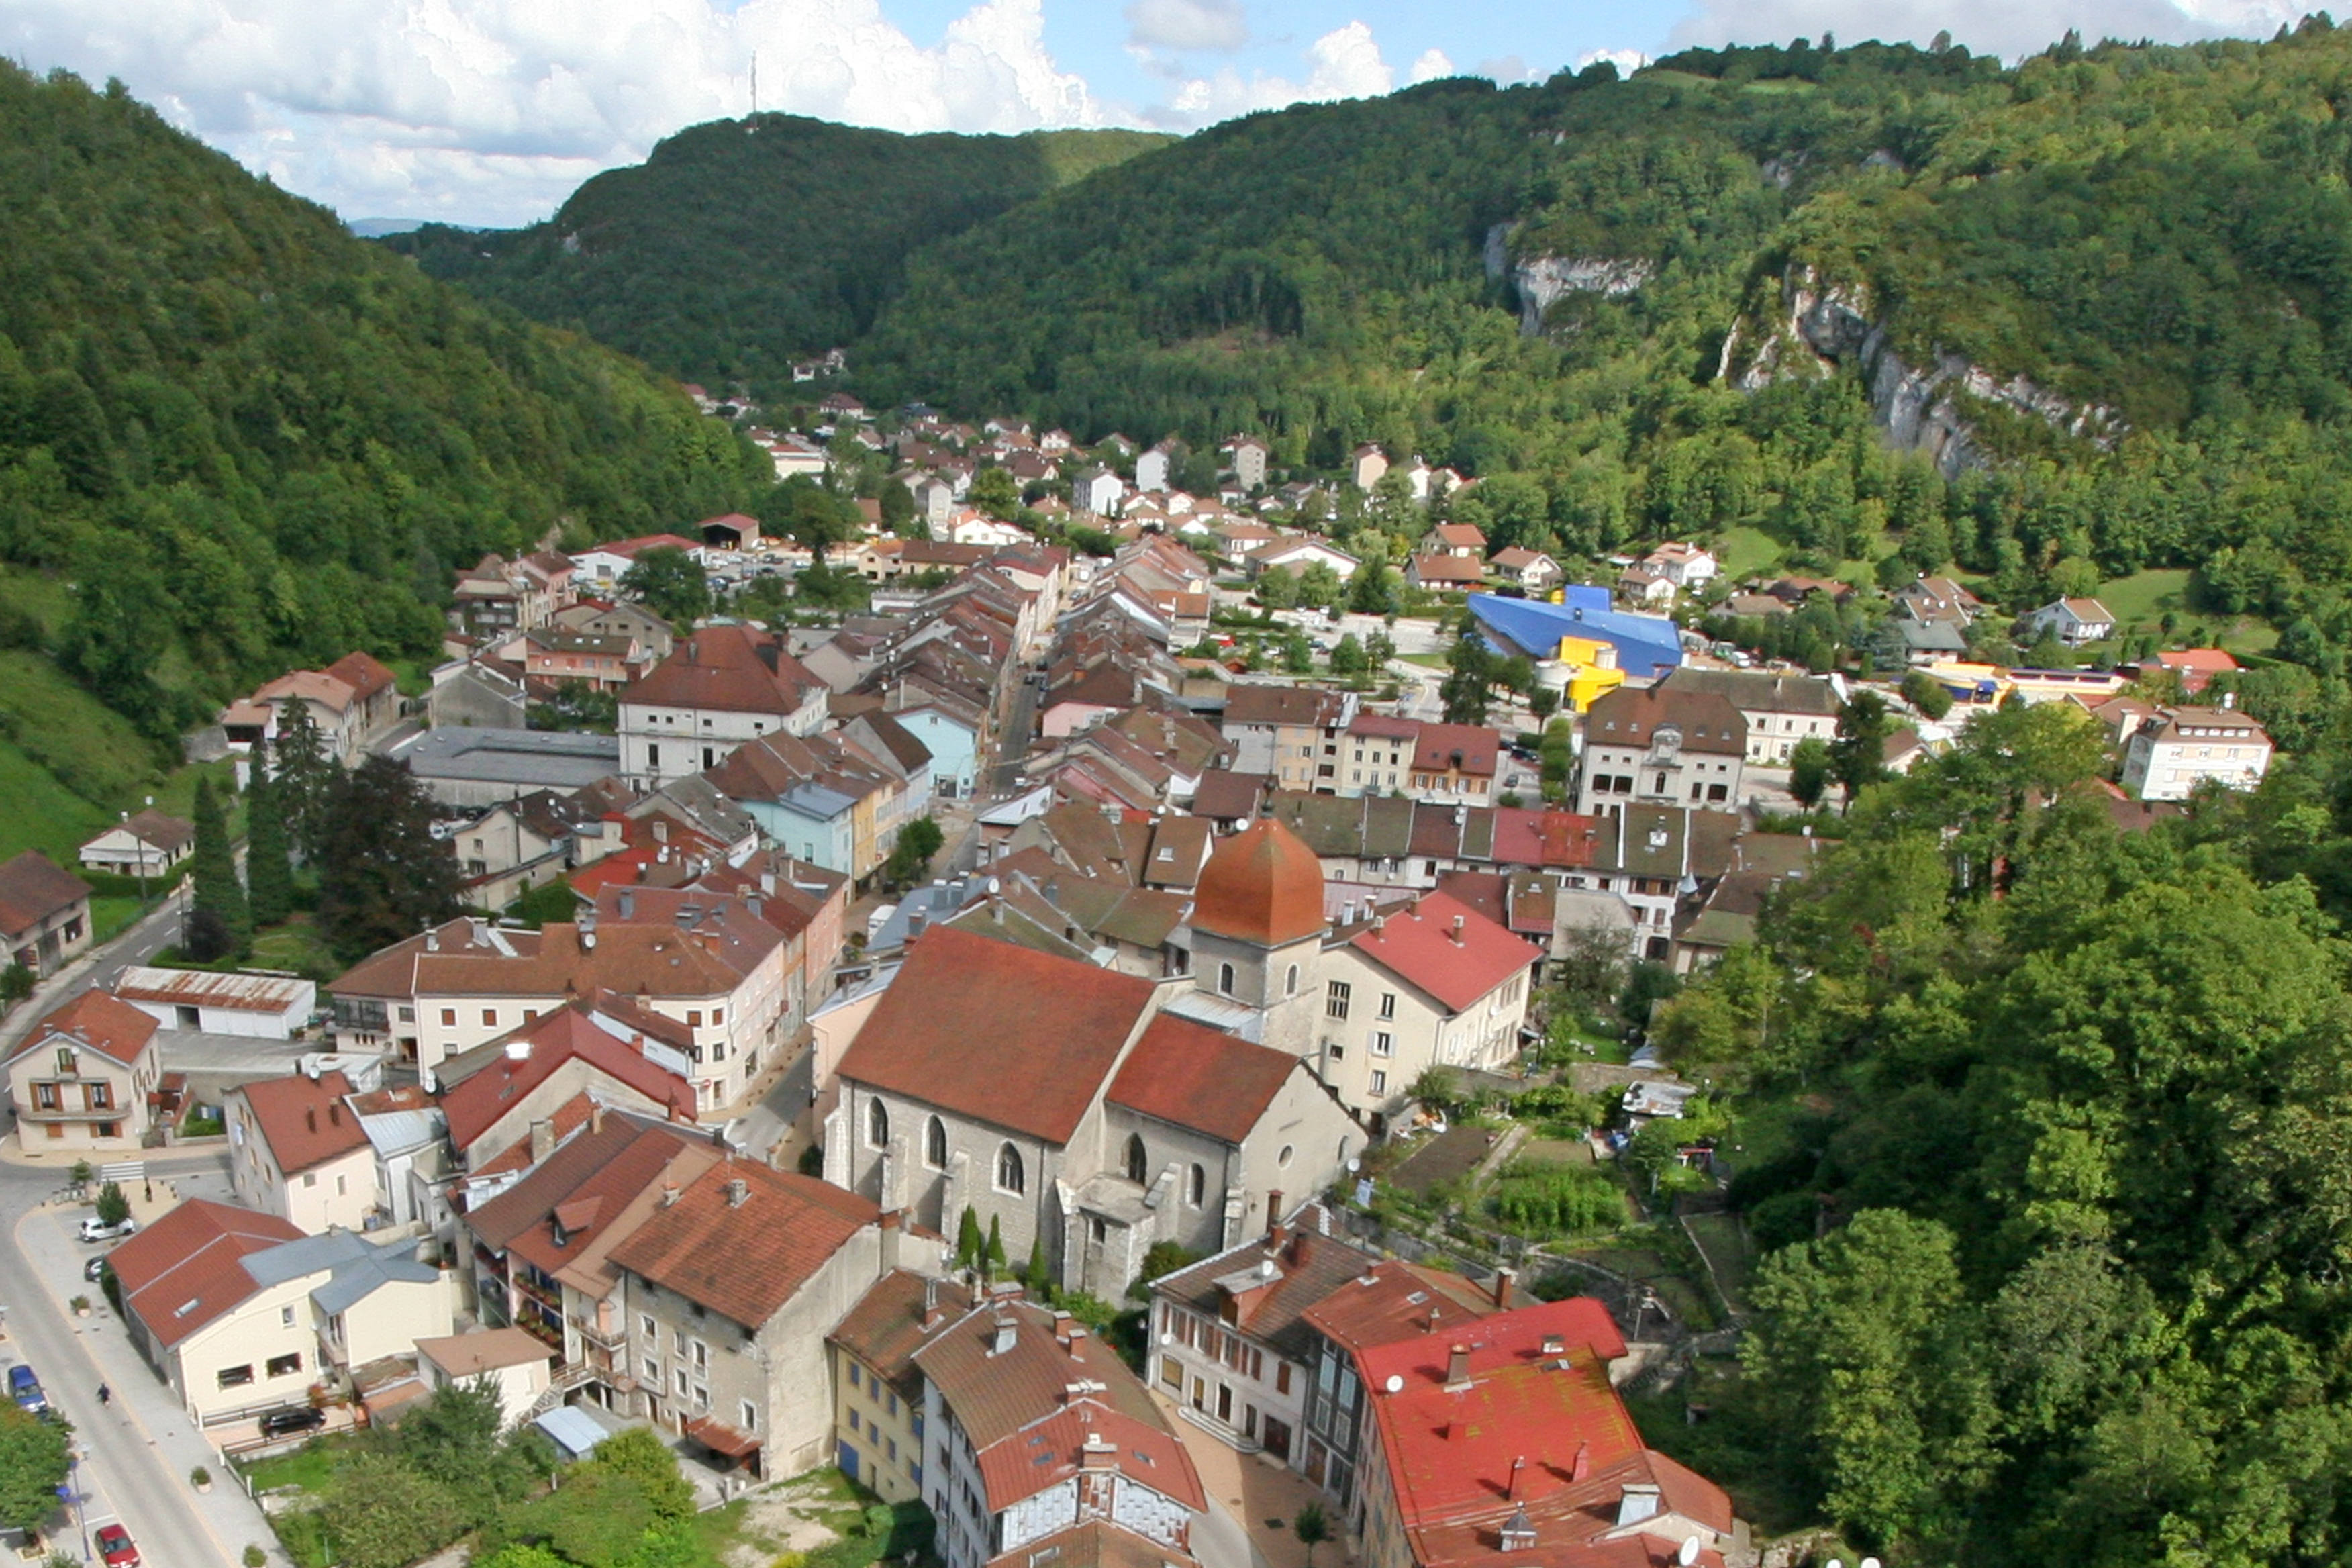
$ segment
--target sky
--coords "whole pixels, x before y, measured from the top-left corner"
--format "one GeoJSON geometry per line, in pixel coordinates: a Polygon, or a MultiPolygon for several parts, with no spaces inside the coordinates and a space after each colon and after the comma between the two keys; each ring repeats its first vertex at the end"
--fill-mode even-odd
{"type": "Polygon", "coordinates": [[[1507,84],[1610,57],[1624,67],[1690,44],[1881,37],[1924,42],[1940,30],[1977,50],[2012,58],[2041,49],[2063,32],[2176,41],[2223,34],[2265,37],[2304,10],[2294,0],[0,0],[0,50],[37,72],[62,66],[97,83],[114,76],[189,132],[349,219],[394,217],[508,226],[547,217],[583,180],[603,169],[640,161],[669,132],[752,109],[755,58],[759,107],[900,131],[1010,132],[1055,126],[1139,126],[1180,132],[1293,102],[1372,96],[1433,77],[1476,73],[1507,84]]]}

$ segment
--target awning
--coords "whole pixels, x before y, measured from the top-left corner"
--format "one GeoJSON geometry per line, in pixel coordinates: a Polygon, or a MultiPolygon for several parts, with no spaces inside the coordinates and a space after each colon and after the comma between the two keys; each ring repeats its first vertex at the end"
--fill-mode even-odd
{"type": "Polygon", "coordinates": [[[713,1451],[731,1458],[745,1458],[758,1452],[761,1445],[758,1437],[707,1416],[688,1418],[683,1424],[683,1433],[713,1451]]]}

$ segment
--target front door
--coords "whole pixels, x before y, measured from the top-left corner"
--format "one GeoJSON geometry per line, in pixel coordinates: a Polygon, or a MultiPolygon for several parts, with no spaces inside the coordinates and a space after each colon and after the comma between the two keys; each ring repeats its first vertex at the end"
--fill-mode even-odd
{"type": "Polygon", "coordinates": [[[1230,1424],[1233,1418],[1233,1394],[1231,1387],[1221,1383],[1217,1387],[1216,1414],[1219,1420],[1230,1424]]]}
{"type": "Polygon", "coordinates": [[[1264,1421],[1263,1446],[1265,1451],[1286,1461],[1289,1458],[1291,1430],[1286,1422],[1269,1415],[1264,1421]]]}

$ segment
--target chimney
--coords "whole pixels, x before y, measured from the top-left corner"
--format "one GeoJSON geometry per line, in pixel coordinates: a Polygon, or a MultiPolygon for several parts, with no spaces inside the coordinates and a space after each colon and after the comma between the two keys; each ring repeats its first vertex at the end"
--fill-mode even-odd
{"type": "Polygon", "coordinates": [[[1269,1191],[1267,1199],[1266,1222],[1269,1238],[1278,1242],[1282,1228],[1281,1220],[1283,1194],[1280,1190],[1269,1191]]]}
{"type": "Polygon", "coordinates": [[[675,1182],[666,1178],[662,1184],[660,1203],[665,1208],[676,1205],[680,1194],[679,1189],[675,1182]]]}
{"type": "Polygon", "coordinates": [[[928,1330],[935,1326],[943,1315],[939,1298],[940,1281],[936,1278],[926,1278],[924,1284],[924,1300],[921,1322],[924,1329],[928,1330]]]}
{"type": "Polygon", "coordinates": [[[730,1208],[740,1208],[749,1199],[749,1183],[741,1178],[729,1180],[725,1186],[726,1202],[730,1208]]]}
{"type": "Polygon", "coordinates": [[[1497,1268],[1493,1281],[1493,1297],[1496,1310],[1501,1311],[1509,1310],[1509,1296],[1517,1279],[1517,1271],[1511,1268],[1497,1268]]]}
{"type": "Polygon", "coordinates": [[[604,1114],[604,1108],[602,1102],[592,1100],[587,1123],[589,1131],[592,1136],[600,1134],[603,1130],[604,1114]]]}
{"type": "Polygon", "coordinates": [[[1464,940],[1465,916],[1457,914],[1453,917],[1449,934],[1452,942],[1457,946],[1463,945],[1464,940]]]}
{"type": "Polygon", "coordinates": [[[577,930],[580,944],[583,949],[593,951],[596,942],[596,911],[592,906],[583,910],[577,921],[577,930]]]}
{"type": "Polygon", "coordinates": [[[908,913],[906,942],[910,944],[926,929],[928,922],[928,908],[917,908],[908,913]]]}
{"type": "Polygon", "coordinates": [[[308,1132],[315,1134],[318,1130],[316,1107],[306,1108],[305,1115],[308,1132]]]}
{"type": "Polygon", "coordinates": [[[530,1160],[535,1163],[544,1161],[554,1150],[555,1142],[552,1121],[543,1118],[531,1121],[529,1131],[530,1160]]]}
{"type": "Polygon", "coordinates": [[[1470,1350],[1466,1344],[1456,1342],[1449,1348],[1445,1385],[1451,1390],[1467,1387],[1471,1382],[1470,1361],[1470,1350]]]}
{"type": "Polygon", "coordinates": [[[435,952],[439,952],[439,935],[437,928],[426,930],[425,941],[425,951],[435,952]]]}
{"type": "Polygon", "coordinates": [[[1580,1482],[1589,1479],[1591,1468],[1591,1445],[1589,1441],[1580,1442],[1572,1461],[1570,1479],[1572,1482],[1580,1482]]]}
{"type": "Polygon", "coordinates": [[[341,1104],[340,1100],[330,1100],[328,1108],[331,1126],[340,1127],[341,1104]]]}
{"type": "Polygon", "coordinates": [[[1507,1500],[1515,1500],[1518,1499],[1522,1475],[1526,1467],[1526,1460],[1523,1455],[1513,1458],[1507,1486],[1507,1500]]]}
{"type": "Polygon", "coordinates": [[[1017,1321],[1010,1317],[1000,1317],[993,1321],[990,1355],[999,1355],[1010,1352],[1017,1342],[1017,1321]]]}

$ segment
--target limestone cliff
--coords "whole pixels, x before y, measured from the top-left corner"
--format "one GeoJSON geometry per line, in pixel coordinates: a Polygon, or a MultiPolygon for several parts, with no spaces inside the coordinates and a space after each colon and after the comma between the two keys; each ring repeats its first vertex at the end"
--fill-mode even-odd
{"type": "Polygon", "coordinates": [[[1546,312],[1558,300],[1572,293],[1592,293],[1612,298],[1633,292],[1655,276],[1655,265],[1649,260],[1546,255],[1515,258],[1509,253],[1510,225],[1496,225],[1488,231],[1485,262],[1489,277],[1508,278],[1519,307],[1523,336],[1532,337],[1542,331],[1546,312]]]}
{"type": "Polygon", "coordinates": [[[2106,449],[2126,428],[2114,410],[2101,404],[2074,404],[2020,375],[2002,380],[1957,354],[1936,352],[1923,367],[1906,363],[1895,351],[1884,321],[1863,288],[1823,281],[1810,266],[1791,266],[1783,276],[1777,316],[1759,324],[1753,311],[1735,324],[1723,347],[1717,374],[1744,390],[1755,391],[1788,374],[1824,374],[1833,367],[1853,366],[1864,376],[1876,419],[1896,447],[1926,451],[1948,478],[1987,461],[1969,416],[1973,405],[2004,406],[2106,449]]]}

